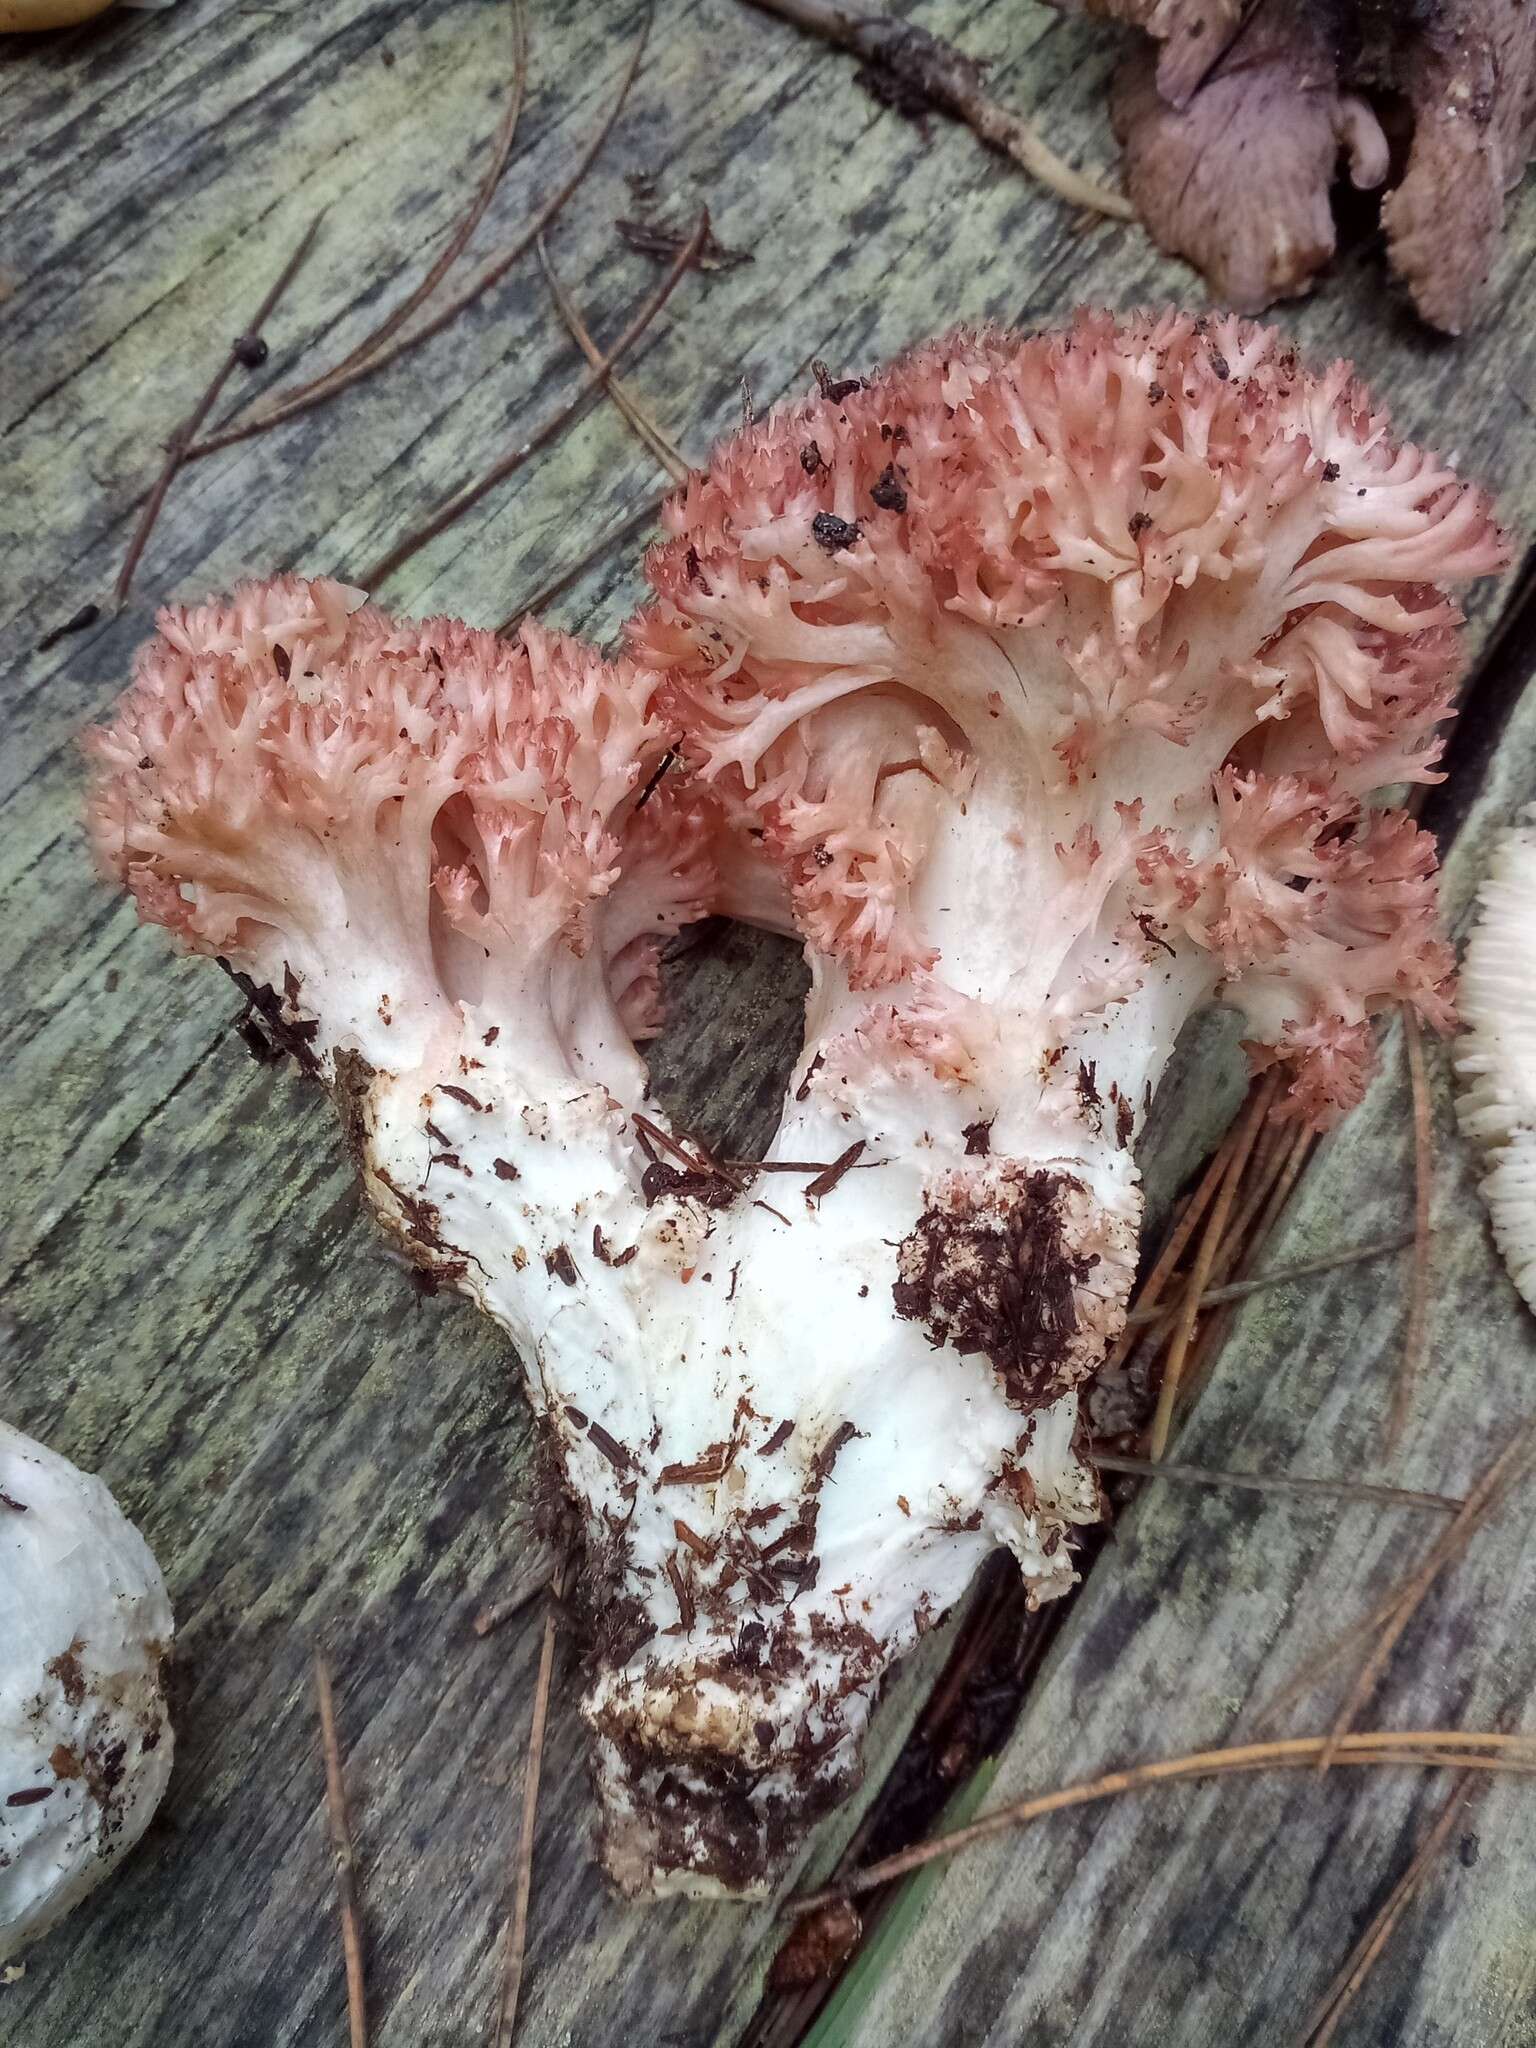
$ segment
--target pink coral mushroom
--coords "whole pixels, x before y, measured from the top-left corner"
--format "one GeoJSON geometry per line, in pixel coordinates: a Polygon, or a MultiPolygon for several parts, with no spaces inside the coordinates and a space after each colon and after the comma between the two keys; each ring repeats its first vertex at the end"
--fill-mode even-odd
{"type": "Polygon", "coordinates": [[[1034,1058],[1126,1035],[1081,994],[1090,985],[1140,1017],[1137,1044],[1170,1043],[1167,1017],[1214,993],[1249,1016],[1259,1057],[1289,1066],[1293,1108],[1323,1123],[1358,1099],[1367,1066],[1366,1018],[1402,999],[1443,1028],[1450,955],[1434,934],[1433,848],[1404,817],[1369,814],[1362,800],[1385,784],[1431,780],[1457,671],[1459,615],[1444,589],[1500,565],[1504,551],[1485,498],[1439,459],[1400,443],[1345,364],[1313,376],[1275,332],[1231,320],[1085,317],[1060,336],[960,335],[922,348],[874,379],[782,412],[727,444],[668,507],[668,540],[648,565],[659,599],[637,627],[634,645],[660,667],[700,772],[753,814],[791,889],[800,924],[853,990],[887,986],[1002,999],[1015,1017],[1078,1021],[1032,1034],[1034,1058]]]}
{"type": "Polygon", "coordinates": [[[1133,1145],[1163,1066],[1191,1009],[1217,998],[1243,1011],[1256,1060],[1285,1066],[1292,1112],[1324,1123],[1361,1093],[1376,1009],[1402,1000],[1444,1025],[1448,958],[1433,931],[1433,848],[1403,813],[1366,808],[1383,784],[1431,778],[1455,672],[1458,616],[1445,589],[1503,559],[1485,499],[1442,462],[1398,442],[1344,366],[1310,376],[1276,335],[1234,322],[1086,316],[1060,336],[958,335],[746,429],[674,496],[627,661],[525,625],[516,639],[387,618],[335,583],[250,585],[229,604],[168,613],[111,725],[93,739],[95,845],[145,915],[243,974],[274,1031],[338,1092],[374,1208],[416,1260],[475,1298],[515,1339],[544,1438],[588,1539],[581,1597],[594,1644],[588,1699],[606,1866],[625,1889],[760,1890],[856,1776],[860,1739],[886,1670],[960,1595],[983,1556],[1006,1544],[1039,1602],[1072,1585],[1071,1531],[1101,1511],[1077,1397],[1123,1325],[1142,1209],[1133,1145]],[[659,1022],[656,938],[713,905],[803,934],[813,976],[805,1040],[770,1148],[771,1200],[662,1125],[632,1041],[659,1022]],[[694,772],[657,775],[678,746],[694,772]]]}

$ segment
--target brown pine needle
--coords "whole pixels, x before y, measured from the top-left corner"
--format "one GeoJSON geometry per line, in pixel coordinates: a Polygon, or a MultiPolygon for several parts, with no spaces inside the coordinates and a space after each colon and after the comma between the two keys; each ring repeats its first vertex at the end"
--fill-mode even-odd
{"type": "Polygon", "coordinates": [[[608,530],[579,557],[515,607],[496,630],[508,634],[527,613],[541,613],[612,549],[628,541],[647,527],[655,524],[665,501],[665,493],[646,502],[617,527],[608,530]]]}
{"type": "Polygon", "coordinates": [[[1462,1555],[1474,1533],[1518,1478],[1536,1449],[1536,1417],[1517,1428],[1504,1449],[1469,1492],[1459,1514],[1432,1547],[1421,1566],[1409,1577],[1387,1616],[1374,1645],[1345,1700],[1318,1761],[1319,1771],[1326,1771],[1335,1760],[1353,1722],[1371,1694],[1400,1639],[1444,1568],[1462,1555]]]}
{"type": "Polygon", "coordinates": [[[1190,1464],[1156,1460],[1094,1450],[1090,1452],[1092,1462],[1102,1470],[1206,1486],[1319,1497],[1455,1514],[1466,1504],[1458,1497],[1362,1482],[1272,1474],[1247,1474],[1190,1464]]]}
{"type": "Polygon", "coordinates": [[[524,443],[450,498],[430,519],[403,539],[361,577],[364,588],[374,592],[395,571],[481,501],[494,487],[507,480],[589,410],[601,391],[604,378],[647,329],[692,264],[709,226],[708,211],[703,209],[694,232],[658,286],[610,349],[590,368],[578,393],[524,443]]]}
{"type": "Polygon", "coordinates": [[[187,449],[185,460],[196,460],[281,425],[373,375],[445,329],[505,275],[532,248],[538,235],[551,225],[580,186],[608,138],[622,110],[642,60],[651,23],[651,10],[647,7],[638,41],[627,65],[614,100],[564,184],[548,199],[521,235],[485,265],[469,284],[421,325],[372,348],[366,359],[347,368],[337,365],[309,383],[278,394],[268,410],[247,421],[223,424],[215,433],[187,449]]]}
{"type": "Polygon", "coordinates": [[[752,0],[752,4],[853,53],[867,69],[903,88],[916,101],[947,113],[972,129],[985,142],[1010,158],[1043,186],[1072,204],[1118,220],[1136,218],[1131,202],[1067,165],[1026,121],[983,92],[980,65],[952,45],[905,20],[863,12],[843,0],[752,0]]]}
{"type": "Polygon", "coordinates": [[[602,369],[602,355],[578,307],[554,270],[542,235],[535,245],[553,300],[567,328],[593,369],[601,370],[608,397],[665,471],[679,484],[686,478],[689,466],[676,447],[615,374],[602,369]]]}
{"type": "MultiPolygon", "coordinates": [[[[1013,1802],[951,1833],[919,1843],[859,1870],[833,1886],[787,1900],[785,1910],[798,1915],[876,1888],[951,1853],[1053,1814],[1152,1787],[1265,1769],[1302,1768],[1314,1764],[1331,1739],[1324,1734],[1207,1750],[1109,1772],[1100,1777],[1013,1802]]],[[[1405,1765],[1536,1774],[1536,1737],[1456,1730],[1406,1731],[1377,1730],[1344,1736],[1338,1762],[1358,1766],[1405,1765]]]]}
{"type": "MultiPolygon", "coordinates": [[[[1207,1288],[1198,1299],[1198,1309],[1203,1310],[1244,1299],[1257,1292],[1399,1252],[1416,1243],[1413,1233],[1401,1233],[1395,1236],[1367,1243],[1342,1252],[1302,1262],[1261,1275],[1207,1288]]],[[[1148,1308],[1138,1305],[1127,1317],[1128,1324],[1139,1327],[1164,1319],[1171,1311],[1158,1306],[1148,1308]]]]}
{"type": "Polygon", "coordinates": [[[1416,1249],[1410,1272],[1406,1325],[1398,1371],[1393,1386],[1384,1442],[1389,1455],[1400,1445],[1425,1362],[1429,1320],[1429,1247],[1434,1165],[1430,1099],[1420,1026],[1411,1005],[1402,1005],[1403,1030],[1411,1087],[1414,1142],[1414,1226],[1416,1249]]]}
{"type": "Polygon", "coordinates": [[[1462,1814],[1473,1782],[1471,1774],[1466,1771],[1457,1776],[1447,1801],[1403,1875],[1354,1948],[1317,2006],[1304,2036],[1305,2048],[1331,2048],[1339,2025],[1462,1814]]]}
{"type": "Polygon", "coordinates": [[[1137,1303],[1119,1340],[1105,1361],[1104,1372],[1121,1367],[1135,1340],[1134,1321],[1151,1322],[1161,1312],[1159,1305],[1165,1287],[1225,1175],[1236,1133],[1229,1131],[1213,1155],[1202,1178],[1170,1232],[1154,1266],[1137,1297],[1137,1303]]]}
{"type": "Polygon", "coordinates": [[[241,343],[247,335],[258,335],[286,292],[309,253],[324,216],[324,209],[315,215],[247,327],[241,330],[188,418],[171,434],[161,472],[151,491],[131,541],[115,586],[115,600],[119,610],[126,600],[137,567],[177,472],[189,456],[193,441],[232,372],[241,360],[241,343]]]}
{"type": "Polygon", "coordinates": [[[551,1599],[546,1610],[535,1690],[523,1791],[513,1910],[508,1927],[501,1986],[493,2032],[494,2048],[509,2048],[514,2038],[526,1950],[538,1799],[551,1689],[560,1597],[564,1588],[564,1569],[557,1569],[550,1582],[551,1599]]]}
{"type": "Polygon", "coordinates": [[[1275,1077],[1271,1075],[1256,1086],[1235,1136],[1221,1185],[1186,1289],[1183,1308],[1169,1349],[1150,1437],[1149,1450],[1154,1461],[1161,1458],[1166,1450],[1177,1396],[1187,1354],[1214,1257],[1223,1238],[1242,1173],[1274,1093],[1275,1077]]]}
{"type": "Polygon", "coordinates": [[[356,1864],[340,1752],[330,1668],[324,1651],[317,1643],[312,1657],[325,1771],[327,1808],[335,1863],[347,1996],[350,2048],[367,2048],[366,1998],[356,1864]]]}
{"type": "Polygon", "coordinates": [[[340,377],[377,352],[433,294],[468,242],[487,210],[509,160],[526,95],[528,75],[528,36],[524,0],[511,0],[513,55],[513,76],[508,102],[492,145],[491,157],[470,204],[431,267],[406,298],[325,375],[327,380],[340,377]]]}

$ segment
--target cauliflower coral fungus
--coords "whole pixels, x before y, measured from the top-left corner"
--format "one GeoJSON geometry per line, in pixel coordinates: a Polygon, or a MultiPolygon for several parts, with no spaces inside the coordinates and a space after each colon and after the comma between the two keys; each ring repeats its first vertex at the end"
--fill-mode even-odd
{"type": "Polygon", "coordinates": [[[150,918],[244,974],[276,1031],[337,1093],[374,1210],[415,1259],[480,1302],[516,1340],[534,1407],[585,1531],[591,1725],[606,1868],[628,1890],[761,1888],[856,1776],[860,1737],[886,1667],[950,1606],[990,1547],[1010,1548],[1039,1600],[1073,1582],[1070,1530],[1100,1512],[1075,1394],[1122,1325],[1140,1217],[1135,1134],[1184,1018],[1213,997],[1243,1009],[1257,1063],[1283,1062],[1295,1114],[1325,1122],[1361,1092],[1373,1009],[1405,999],[1443,1026],[1449,961],[1433,930],[1433,850],[1403,814],[1363,807],[1380,785],[1430,778],[1454,677],[1458,615],[1443,589],[1502,559],[1486,502],[1445,464],[1397,442],[1345,367],[1309,376],[1277,336],[1239,323],[1092,317],[1057,336],[959,335],[745,430],[674,496],[648,570],[656,595],[613,662],[526,623],[513,643],[451,624],[393,622],[336,584],[247,586],[231,604],[167,613],[110,728],[94,736],[96,848],[150,918]],[[633,1035],[658,1021],[654,939],[714,905],[800,930],[814,973],[805,1036],[761,1190],[649,1115],[633,1035]],[[669,745],[696,771],[655,781],[669,745]]]}

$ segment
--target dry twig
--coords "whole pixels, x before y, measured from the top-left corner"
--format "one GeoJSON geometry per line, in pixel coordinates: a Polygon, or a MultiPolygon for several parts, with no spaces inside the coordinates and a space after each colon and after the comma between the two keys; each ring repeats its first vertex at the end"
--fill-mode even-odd
{"type": "Polygon", "coordinates": [[[1098,1451],[1090,1451],[1092,1462],[1102,1470],[1206,1486],[1319,1497],[1456,1514],[1465,1506],[1459,1497],[1362,1482],[1270,1474],[1244,1474],[1213,1468],[1098,1451]]]}
{"type": "Polygon", "coordinates": [[[1274,1092],[1275,1079],[1272,1075],[1258,1084],[1235,1136],[1226,1169],[1186,1291],[1183,1308],[1166,1361],[1150,1438],[1150,1456],[1159,1460],[1166,1449],[1175,1404],[1190,1343],[1213,1260],[1220,1245],[1243,1171],[1274,1092]]]}
{"type": "Polygon", "coordinates": [[[893,17],[866,13],[839,0],[750,0],[753,5],[852,53],[877,77],[900,95],[903,104],[937,108],[967,125],[985,142],[1010,158],[1038,182],[1068,202],[1114,219],[1135,219],[1135,210],[1126,198],[1073,169],[1046,144],[1032,126],[984,92],[980,65],[950,44],[914,24],[893,17]]]}
{"type": "Polygon", "coordinates": [[[332,1682],[328,1661],[322,1647],[315,1645],[313,1667],[325,1770],[327,1807],[334,1855],[347,1993],[350,2048],[367,2048],[366,1996],[356,1866],[337,1731],[332,1682]]]}
{"type": "Polygon", "coordinates": [[[135,572],[176,474],[190,455],[192,442],[228,379],[242,359],[242,343],[247,335],[258,334],[281,300],[310,251],[323,218],[323,210],[314,217],[275,282],[262,301],[248,328],[234,341],[191,414],[171,435],[161,472],[150,493],[128,549],[115,586],[115,600],[120,610],[126,600],[135,572]]]}
{"type": "Polygon", "coordinates": [[[688,465],[676,447],[619,378],[603,368],[603,357],[578,307],[553,269],[545,240],[541,235],[536,242],[537,254],[558,312],[591,367],[601,372],[604,386],[614,405],[674,482],[682,482],[688,474],[688,465]]]}
{"type": "Polygon", "coordinates": [[[431,518],[404,538],[361,577],[362,585],[373,592],[408,559],[451,526],[498,485],[522,468],[533,456],[556,439],[588,410],[601,391],[605,377],[630,349],[661,310],[692,261],[695,249],[708,229],[708,213],[703,210],[693,235],[661,282],[610,349],[589,370],[578,393],[520,446],[474,481],[462,487],[431,518]]]}
{"type": "MultiPolygon", "coordinates": [[[[1196,1752],[1107,1773],[1100,1777],[1014,1802],[944,1836],[919,1843],[859,1870],[834,1886],[787,1900],[786,1910],[799,1915],[843,1898],[861,1894],[961,1849],[1052,1814],[1154,1786],[1267,1769],[1303,1768],[1315,1763],[1332,1738],[1318,1735],[1196,1752]]],[[[1398,1765],[1536,1774],[1536,1737],[1455,1730],[1407,1731],[1374,1730],[1344,1736],[1338,1761],[1342,1764],[1379,1766],[1398,1765]]]]}
{"type": "Polygon", "coordinates": [[[549,1587],[553,1596],[546,1611],[534,1697],[522,1802],[513,1910],[508,1927],[502,1979],[493,2032],[494,2048],[509,2048],[514,2037],[525,1956],[532,1878],[532,1866],[539,1790],[561,1596],[565,1587],[562,1567],[553,1574],[549,1587]]]}
{"type": "Polygon", "coordinates": [[[446,328],[506,274],[534,244],[538,235],[550,226],[579,187],[618,119],[642,60],[652,17],[648,8],[637,41],[612,105],[580,156],[570,176],[545,203],[522,234],[483,267],[470,284],[409,333],[395,335],[381,345],[371,345],[367,358],[348,367],[336,366],[311,382],[278,394],[271,408],[249,420],[226,425],[186,451],[185,460],[195,460],[279,426],[373,375],[446,328]]]}
{"type": "Polygon", "coordinates": [[[1413,1115],[1415,1193],[1414,1208],[1415,1256],[1411,1265],[1406,1326],[1398,1371],[1393,1386],[1384,1444],[1390,1454],[1401,1442],[1424,1363],[1429,1321],[1429,1238],[1434,1166],[1430,1102],[1421,1031],[1412,1006],[1402,1005],[1403,1032],[1410,1078],[1413,1115]]]}
{"type": "Polygon", "coordinates": [[[1463,1772],[1455,1781],[1448,1799],[1405,1872],[1344,1963],[1315,2010],[1304,2035],[1305,2048],[1330,2048],[1341,2022],[1462,1813],[1473,1781],[1470,1773],[1463,1772]]]}

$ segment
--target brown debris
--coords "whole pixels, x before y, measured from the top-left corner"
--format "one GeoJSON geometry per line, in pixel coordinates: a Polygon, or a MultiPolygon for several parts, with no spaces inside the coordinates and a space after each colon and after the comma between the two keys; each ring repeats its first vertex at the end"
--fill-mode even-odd
{"type": "Polygon", "coordinates": [[[834,1977],[855,1949],[863,1931],[862,1917],[850,1901],[838,1898],[799,1919],[773,1961],[767,1982],[775,1992],[796,1989],[834,1977]]]}
{"type": "Polygon", "coordinates": [[[1082,1187],[1072,1176],[1044,1169],[1020,1170],[972,1200],[960,1189],[952,1199],[928,1204],[918,1222],[898,1248],[893,1300],[897,1316],[923,1323],[935,1345],[951,1344],[962,1357],[983,1353],[992,1364],[1010,1401],[1027,1411],[1055,1399],[1081,1376],[1072,1369],[1072,1340],[1077,1333],[1076,1293],[1095,1260],[1072,1250],[1065,1226],[1067,1205],[1082,1187]]]}
{"type": "MultiPolygon", "coordinates": [[[[660,223],[628,218],[617,218],[614,225],[623,242],[639,252],[667,262],[675,259],[688,237],[688,230],[660,223]]],[[[751,251],[724,246],[710,230],[697,252],[697,267],[704,272],[727,270],[755,261],[751,251]]]]}

